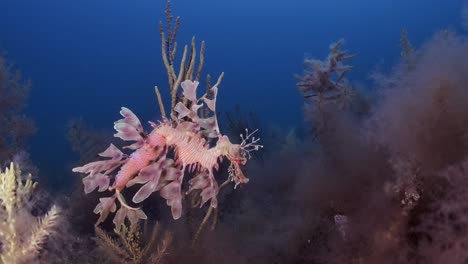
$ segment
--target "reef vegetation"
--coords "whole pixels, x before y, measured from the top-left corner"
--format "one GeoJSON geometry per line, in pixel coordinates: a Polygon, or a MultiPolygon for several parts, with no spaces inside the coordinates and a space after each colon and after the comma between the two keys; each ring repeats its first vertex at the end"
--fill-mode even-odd
{"type": "Polygon", "coordinates": [[[345,51],[346,42],[342,40],[332,43],[325,59],[308,58],[304,59],[304,72],[296,75],[298,80],[295,89],[283,91],[302,94],[305,123],[309,129],[300,137],[295,130],[279,131],[263,126],[254,113],[244,114],[241,106],[223,116],[216,109],[217,95],[222,92],[223,72],[213,85],[209,74],[205,77],[206,89],[200,93],[202,72],[205,61],[205,43],[201,42],[199,50],[195,38],[177,54],[177,35],[182,19],[173,17],[170,2],[166,2],[165,23],[160,22],[161,54],[167,75],[169,98],[163,98],[159,86],[153,87],[160,117],[146,128],[129,108],[121,107],[121,118],[114,123],[114,138],[104,131],[96,130],[84,120],[74,119],[69,122],[67,137],[71,148],[79,157],[73,169],[75,178],[79,179],[72,194],[50,194],[39,184],[38,170],[28,158],[27,138],[35,131],[32,120],[23,114],[30,84],[6,62],[6,57],[0,57],[0,171],[0,262],[5,263],[344,263],[466,263],[468,259],[468,103],[468,38],[446,30],[437,32],[423,45],[412,45],[407,30],[402,30],[400,59],[388,72],[372,71],[372,89],[359,88],[348,76],[358,51],[345,51]]]}

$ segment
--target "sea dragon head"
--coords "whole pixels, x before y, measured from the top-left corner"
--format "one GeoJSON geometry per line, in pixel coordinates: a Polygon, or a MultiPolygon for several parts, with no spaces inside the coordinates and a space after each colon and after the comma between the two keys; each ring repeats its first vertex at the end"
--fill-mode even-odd
{"type": "Polygon", "coordinates": [[[247,128],[245,136],[242,134],[240,135],[242,140],[241,144],[232,144],[228,137],[224,135],[220,137],[217,143],[217,147],[220,149],[221,155],[226,157],[231,163],[229,169],[228,169],[231,180],[236,182],[235,187],[242,183],[246,183],[250,180],[245,177],[239,165],[246,165],[247,160],[251,158],[250,152],[257,151],[264,146],[256,143],[261,139],[253,137],[253,134],[259,130],[255,130],[252,132],[250,134],[247,128]]]}

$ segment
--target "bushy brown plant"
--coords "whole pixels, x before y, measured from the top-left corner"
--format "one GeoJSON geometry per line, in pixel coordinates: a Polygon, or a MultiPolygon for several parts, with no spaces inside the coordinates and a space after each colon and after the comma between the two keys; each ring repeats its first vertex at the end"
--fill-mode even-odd
{"type": "MultiPolygon", "coordinates": [[[[201,243],[227,244],[224,254],[226,262],[243,263],[457,263],[464,261],[465,221],[464,210],[466,206],[463,189],[467,182],[464,162],[468,149],[466,143],[467,115],[466,98],[468,90],[467,40],[444,32],[437,35],[421,48],[415,50],[411,68],[403,59],[390,74],[381,74],[376,84],[381,92],[366,113],[356,112],[350,108],[337,111],[327,123],[328,129],[313,142],[302,142],[300,148],[266,157],[264,165],[254,168],[251,172],[255,179],[244,197],[239,201],[242,205],[236,214],[219,223],[219,228],[201,243]],[[336,221],[337,217],[346,220],[345,227],[336,221]],[[242,252],[242,260],[229,256],[242,252]]],[[[206,251],[201,247],[195,256],[203,256],[204,260],[216,252],[206,251]]]]}
{"type": "Polygon", "coordinates": [[[6,61],[5,57],[0,55],[0,161],[12,160],[14,155],[25,149],[25,140],[34,132],[35,128],[31,119],[25,116],[23,112],[31,85],[30,81],[24,79],[21,75],[19,71],[15,71],[11,65],[6,61]]]}

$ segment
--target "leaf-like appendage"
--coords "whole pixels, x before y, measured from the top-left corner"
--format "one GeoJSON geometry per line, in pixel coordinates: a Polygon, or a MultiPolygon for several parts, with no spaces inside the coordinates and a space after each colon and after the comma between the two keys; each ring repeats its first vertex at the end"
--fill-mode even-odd
{"type": "Polygon", "coordinates": [[[216,208],[217,204],[217,200],[216,196],[218,192],[218,185],[213,175],[211,175],[207,172],[202,172],[192,178],[189,182],[189,189],[187,192],[187,194],[195,190],[203,190],[200,194],[202,201],[199,207],[202,207],[207,201],[211,199],[211,206],[216,208]]]}
{"type": "Polygon", "coordinates": [[[102,173],[107,175],[109,173],[113,171],[117,168],[123,163],[126,161],[124,160],[103,160],[101,161],[97,161],[86,164],[85,165],[80,167],[76,167],[72,169],[73,172],[84,173],[88,174],[91,176],[95,175],[97,173],[102,173]]]}
{"type": "Polygon", "coordinates": [[[100,155],[98,156],[111,158],[114,160],[120,160],[126,155],[111,143],[110,146],[103,152],[98,154],[100,155]]]}
{"type": "Polygon", "coordinates": [[[182,206],[181,183],[176,180],[172,182],[161,188],[160,193],[161,197],[162,197],[167,200],[167,204],[172,207],[171,208],[172,214],[174,219],[180,219],[182,210],[182,206]]]}
{"type": "Polygon", "coordinates": [[[198,83],[200,82],[196,81],[187,80],[181,83],[181,84],[183,91],[183,96],[189,100],[193,102],[197,102],[197,98],[196,94],[198,83]]]}
{"type": "MultiPolygon", "coordinates": [[[[141,123],[137,116],[130,110],[128,108],[122,107],[120,113],[124,118],[114,122],[114,129],[118,132],[114,136],[126,141],[135,141],[139,142],[143,141],[143,137],[144,133],[141,123]]],[[[136,146],[130,146],[130,148],[134,148],[136,146]]]]}
{"type": "Polygon", "coordinates": [[[179,102],[175,105],[174,110],[174,111],[178,113],[177,119],[181,119],[190,115],[191,112],[183,103],[179,102]]]}
{"type": "Polygon", "coordinates": [[[141,187],[134,196],[132,200],[135,203],[139,203],[143,201],[148,198],[151,194],[157,190],[157,182],[151,181],[149,182],[148,182],[141,187]]]}
{"type": "Polygon", "coordinates": [[[98,191],[101,192],[105,191],[108,189],[110,181],[109,176],[105,175],[101,173],[98,173],[94,175],[90,175],[84,178],[83,177],[83,182],[85,189],[84,189],[86,194],[87,194],[93,191],[97,188],[99,187],[98,191]]]}
{"type": "Polygon", "coordinates": [[[113,135],[120,138],[125,141],[142,141],[143,139],[140,133],[134,127],[126,123],[115,123],[114,128],[117,132],[117,133],[113,135]]]}
{"type": "Polygon", "coordinates": [[[123,207],[121,207],[117,212],[113,220],[113,222],[115,225],[115,231],[120,232],[121,228],[124,223],[125,218],[129,219],[130,223],[133,224],[137,224],[138,220],[141,219],[147,219],[147,217],[145,213],[140,209],[130,209],[123,207]]]}
{"type": "Polygon", "coordinates": [[[209,185],[209,177],[207,173],[199,173],[199,174],[192,178],[189,182],[189,190],[187,191],[187,195],[188,194],[194,190],[201,189],[203,189],[209,185]]]}
{"type": "Polygon", "coordinates": [[[93,211],[96,214],[100,214],[100,216],[96,224],[97,225],[103,222],[108,217],[109,213],[114,212],[116,211],[115,196],[111,197],[100,198],[99,200],[101,202],[97,205],[93,211]]]}
{"type": "Polygon", "coordinates": [[[214,112],[216,111],[216,101],[218,89],[215,85],[215,87],[211,88],[211,90],[213,94],[213,99],[203,98],[204,103],[205,103],[210,110],[214,112]]]}
{"type": "Polygon", "coordinates": [[[122,107],[120,113],[124,118],[123,121],[128,124],[132,126],[141,133],[143,130],[141,123],[137,116],[129,109],[124,107],[122,107]]]}

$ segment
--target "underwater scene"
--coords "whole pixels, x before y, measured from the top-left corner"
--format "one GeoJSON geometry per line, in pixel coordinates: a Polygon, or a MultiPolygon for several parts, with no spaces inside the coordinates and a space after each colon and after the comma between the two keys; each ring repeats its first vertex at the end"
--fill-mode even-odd
{"type": "Polygon", "coordinates": [[[382,1],[310,0],[270,1],[108,0],[0,0],[0,263],[126,263],[139,264],[158,263],[361,264],[449,264],[468,263],[468,1],[404,0],[382,1]]]}

